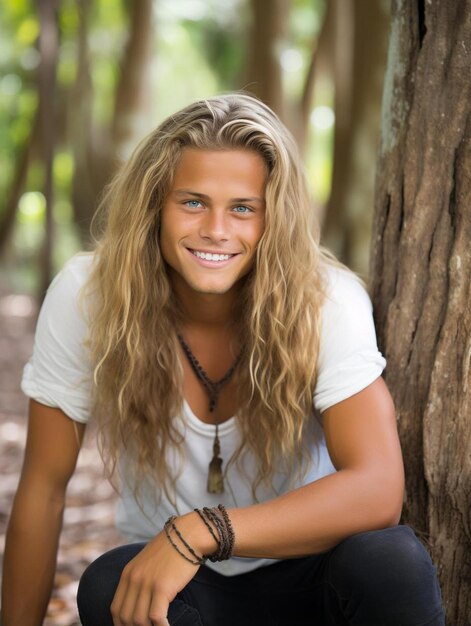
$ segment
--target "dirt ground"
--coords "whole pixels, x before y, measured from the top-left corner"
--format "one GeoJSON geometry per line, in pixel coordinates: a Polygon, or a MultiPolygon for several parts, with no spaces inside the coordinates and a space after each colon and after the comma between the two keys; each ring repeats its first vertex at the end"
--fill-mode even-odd
{"type": "MultiPolygon", "coordinates": [[[[75,598],[79,576],[88,563],[105,551],[123,542],[113,525],[115,500],[115,494],[103,477],[102,465],[95,443],[93,432],[88,432],[81,452],[77,468],[69,486],[54,589],[44,626],[79,626],[75,598]]],[[[34,301],[26,296],[10,295],[0,292],[0,561],[3,555],[7,522],[21,467],[27,427],[27,400],[19,389],[22,370],[32,351],[36,311],[34,301]]]]}

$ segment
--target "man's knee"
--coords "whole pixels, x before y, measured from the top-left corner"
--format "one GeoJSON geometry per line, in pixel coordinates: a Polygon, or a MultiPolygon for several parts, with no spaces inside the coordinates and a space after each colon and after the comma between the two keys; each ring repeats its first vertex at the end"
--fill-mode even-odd
{"type": "MultiPolygon", "coordinates": [[[[334,549],[330,564],[330,575],[332,583],[339,593],[349,597],[355,596],[357,602],[361,605],[377,606],[381,609],[388,605],[391,612],[401,612],[403,606],[409,613],[409,607],[413,607],[418,615],[433,615],[441,610],[441,600],[435,568],[429,555],[410,528],[405,525],[391,528],[358,534],[348,538],[334,549]]],[[[414,621],[405,621],[402,623],[414,623],[414,621]]]]}
{"type": "Polygon", "coordinates": [[[125,546],[121,546],[102,555],[88,566],[81,577],[77,594],[77,603],[81,619],[84,626],[92,626],[100,624],[100,626],[112,625],[110,606],[120,579],[122,571],[127,563],[143,548],[145,544],[132,544],[125,546]]]}
{"type": "Polygon", "coordinates": [[[429,555],[410,528],[406,526],[397,526],[392,528],[353,535],[337,546],[332,555],[332,567],[338,566],[347,577],[350,573],[357,581],[363,577],[368,580],[369,585],[376,586],[402,584],[411,585],[419,584],[426,578],[435,579],[435,570],[429,555]]]}

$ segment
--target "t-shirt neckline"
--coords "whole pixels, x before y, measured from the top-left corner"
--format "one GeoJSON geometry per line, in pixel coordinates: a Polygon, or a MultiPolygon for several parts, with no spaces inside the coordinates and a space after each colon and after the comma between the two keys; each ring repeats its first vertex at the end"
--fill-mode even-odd
{"type": "MultiPolygon", "coordinates": [[[[184,397],[183,402],[183,411],[190,427],[195,431],[199,432],[199,433],[209,437],[214,438],[215,426],[214,424],[208,424],[199,419],[192,410],[187,400],[184,397]]],[[[219,436],[224,436],[235,430],[236,426],[235,416],[233,416],[219,424],[219,436]]]]}

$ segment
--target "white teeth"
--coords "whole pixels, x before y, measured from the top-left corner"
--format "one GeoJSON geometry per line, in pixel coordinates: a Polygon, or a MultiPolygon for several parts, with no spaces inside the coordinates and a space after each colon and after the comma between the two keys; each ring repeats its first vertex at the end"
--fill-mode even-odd
{"type": "Polygon", "coordinates": [[[214,254],[202,252],[194,250],[193,249],[193,254],[199,258],[209,261],[225,261],[229,259],[232,255],[222,254],[214,254]]]}

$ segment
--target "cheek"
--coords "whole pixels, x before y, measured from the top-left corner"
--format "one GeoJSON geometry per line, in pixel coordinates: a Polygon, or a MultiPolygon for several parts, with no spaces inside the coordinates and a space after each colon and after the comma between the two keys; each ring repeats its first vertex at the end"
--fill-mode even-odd
{"type": "Polygon", "coordinates": [[[255,225],[254,226],[250,234],[250,240],[253,247],[256,247],[258,244],[263,235],[265,229],[264,224],[264,220],[259,223],[255,225]]]}

